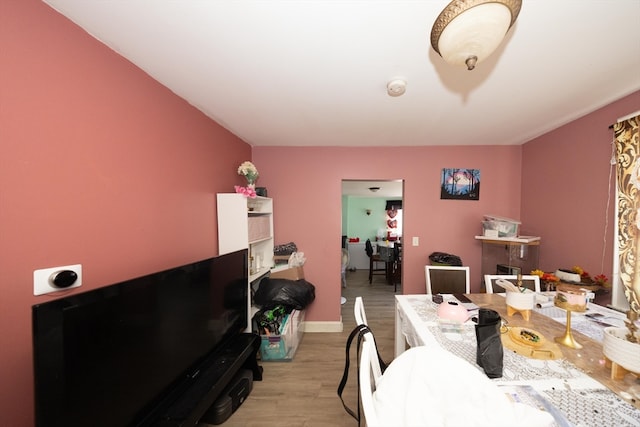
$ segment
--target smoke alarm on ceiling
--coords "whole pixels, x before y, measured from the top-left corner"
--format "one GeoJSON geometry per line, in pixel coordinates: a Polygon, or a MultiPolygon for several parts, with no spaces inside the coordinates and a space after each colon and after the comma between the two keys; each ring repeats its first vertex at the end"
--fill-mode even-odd
{"type": "Polygon", "coordinates": [[[404,80],[400,79],[395,79],[390,81],[387,85],[387,91],[389,96],[395,97],[400,96],[404,94],[406,90],[406,83],[404,80]]]}

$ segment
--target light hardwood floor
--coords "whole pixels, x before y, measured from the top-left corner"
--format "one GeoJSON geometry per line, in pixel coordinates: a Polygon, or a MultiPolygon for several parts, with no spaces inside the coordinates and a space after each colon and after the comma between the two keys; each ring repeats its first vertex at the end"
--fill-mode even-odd
{"type": "MultiPolygon", "coordinates": [[[[337,394],[337,388],[344,370],[346,340],[355,323],[353,313],[353,304],[356,296],[362,296],[370,326],[375,334],[380,353],[385,361],[389,362],[393,358],[394,338],[394,287],[386,284],[383,276],[375,276],[372,286],[368,282],[368,269],[347,273],[347,287],[343,289],[343,295],[348,301],[340,307],[345,331],[341,333],[305,333],[292,362],[260,362],[264,369],[263,380],[254,382],[251,394],[242,405],[223,425],[230,427],[267,427],[271,426],[286,427],[355,427],[358,423],[346,413],[337,394]]],[[[356,386],[355,347],[353,349],[348,383],[343,396],[348,407],[356,409],[356,386]]],[[[316,284],[316,292],[321,292],[321,286],[316,284]]],[[[402,293],[399,286],[397,292],[402,293]]]]}

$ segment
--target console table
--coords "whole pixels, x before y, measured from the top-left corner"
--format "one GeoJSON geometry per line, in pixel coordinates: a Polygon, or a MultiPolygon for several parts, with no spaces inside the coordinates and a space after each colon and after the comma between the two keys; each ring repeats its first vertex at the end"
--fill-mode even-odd
{"type": "MultiPolygon", "coordinates": [[[[610,380],[610,370],[604,366],[601,343],[573,328],[573,336],[585,347],[580,350],[561,347],[563,358],[552,360],[530,359],[505,349],[503,377],[493,380],[501,385],[529,385],[550,402],[574,425],[640,425],[640,402],[631,400],[628,391],[631,385],[627,382],[610,380]]],[[[431,295],[396,295],[396,305],[395,346],[396,356],[403,352],[407,342],[410,346],[429,345],[439,345],[476,366],[476,341],[474,323],[469,320],[459,332],[451,333],[444,332],[440,329],[436,312],[437,305],[431,301],[431,295]]],[[[565,326],[535,310],[527,323],[518,313],[508,318],[504,297],[498,294],[469,294],[469,298],[478,306],[494,309],[512,326],[527,327],[537,331],[549,340],[564,334],[565,326]]],[[[445,296],[445,300],[453,296],[445,296]]]]}

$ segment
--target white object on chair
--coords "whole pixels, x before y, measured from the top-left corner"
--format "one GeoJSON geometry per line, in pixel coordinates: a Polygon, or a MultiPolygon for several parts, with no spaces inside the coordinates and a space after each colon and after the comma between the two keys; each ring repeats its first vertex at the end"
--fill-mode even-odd
{"type": "Polygon", "coordinates": [[[441,266],[425,265],[426,289],[427,294],[431,295],[435,293],[447,293],[451,294],[456,293],[470,293],[470,275],[468,266],[441,266]],[[464,292],[461,288],[458,292],[441,292],[437,282],[437,276],[442,276],[444,275],[451,276],[451,281],[459,280],[460,277],[464,277],[464,292]]]}
{"type": "MultiPolygon", "coordinates": [[[[486,293],[494,293],[493,286],[497,279],[507,280],[515,284],[517,280],[518,275],[490,275],[486,274],[488,275],[484,275],[485,287],[486,293]]],[[[524,286],[530,289],[537,293],[541,293],[540,282],[540,277],[536,275],[522,275],[521,278],[524,284],[531,284],[533,281],[533,289],[528,286],[524,286]]]]}
{"type": "Polygon", "coordinates": [[[370,383],[363,385],[366,380],[365,359],[361,358],[361,392],[366,421],[369,426],[454,426],[477,427],[481,426],[504,427],[536,427],[556,425],[552,415],[545,411],[526,404],[513,402],[501,388],[471,363],[437,346],[420,346],[411,348],[399,356],[389,365],[381,379],[375,386],[373,402],[365,404],[365,393],[372,388],[370,383]]]}

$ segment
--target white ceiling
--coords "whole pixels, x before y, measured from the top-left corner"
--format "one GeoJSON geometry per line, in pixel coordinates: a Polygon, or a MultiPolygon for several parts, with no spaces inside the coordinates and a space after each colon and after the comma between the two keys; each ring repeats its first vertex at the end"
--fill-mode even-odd
{"type": "Polygon", "coordinates": [[[449,1],[385,0],[125,0],[43,0],[78,25],[252,146],[392,146],[503,144],[521,144],[640,89],[640,0],[524,0],[519,18],[497,51],[473,71],[449,67],[430,46],[430,26],[449,1]],[[397,76],[407,80],[407,93],[395,98],[386,95],[386,83],[397,76]]]}

